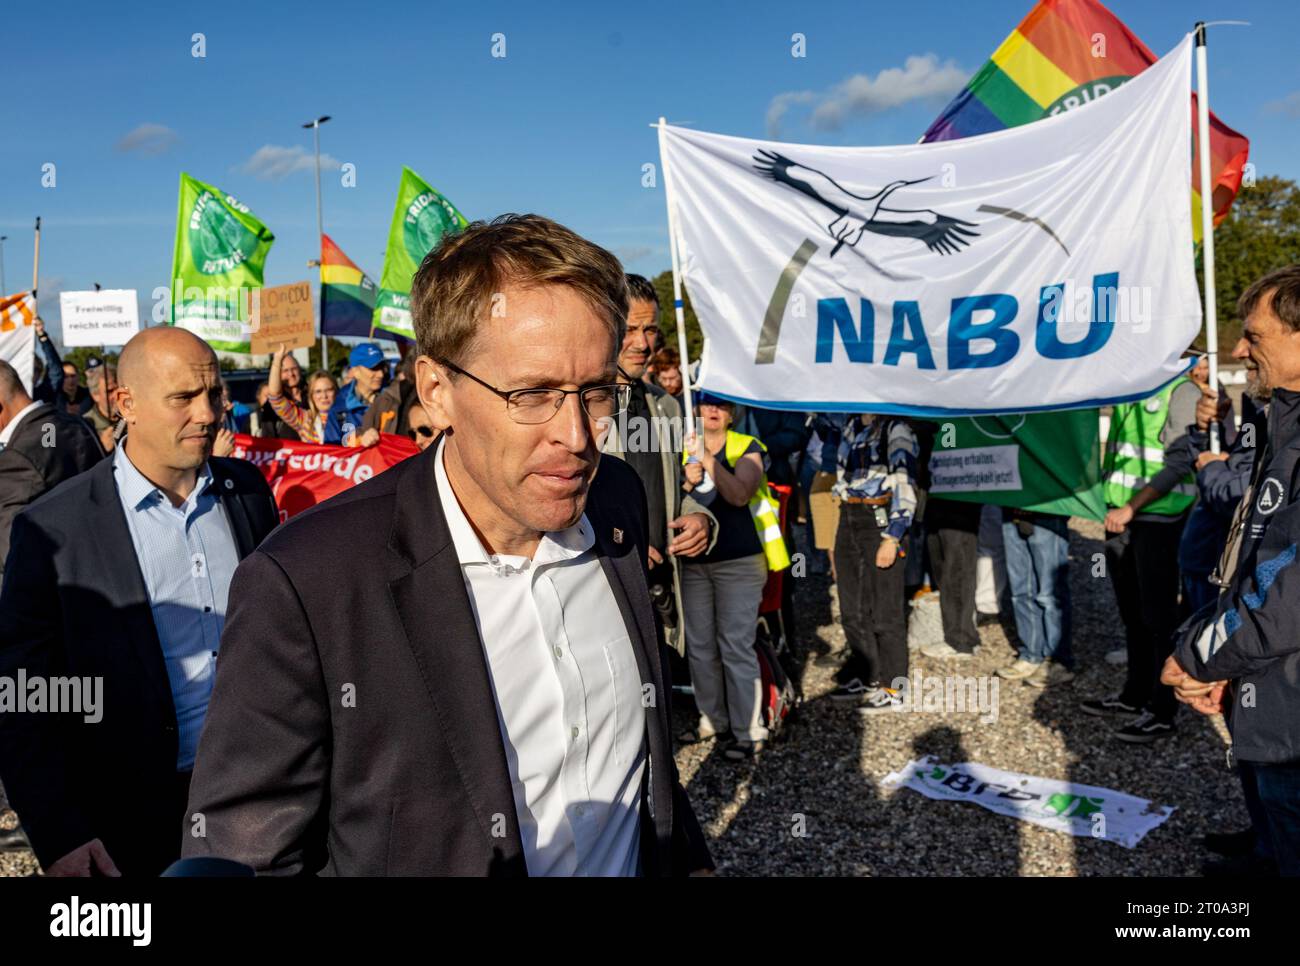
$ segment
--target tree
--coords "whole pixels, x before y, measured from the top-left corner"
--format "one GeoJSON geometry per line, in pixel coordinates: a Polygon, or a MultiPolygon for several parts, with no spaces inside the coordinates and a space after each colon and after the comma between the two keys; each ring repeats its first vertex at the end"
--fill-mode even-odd
{"type": "MultiPolygon", "coordinates": [[[[1261,276],[1279,268],[1300,263],[1300,189],[1294,181],[1274,176],[1266,176],[1258,179],[1253,186],[1243,186],[1236,197],[1228,216],[1215,230],[1215,269],[1220,358],[1225,360],[1240,337],[1242,324],[1236,313],[1237,300],[1247,287],[1261,276]]],[[[1203,289],[1201,254],[1197,254],[1197,278],[1203,289]]]]}
{"type": "MultiPolygon", "coordinates": [[[[672,274],[668,269],[651,280],[659,297],[659,326],[663,335],[664,345],[677,348],[678,343],[672,274]]],[[[704,341],[701,328],[688,296],[683,287],[684,314],[686,326],[688,349],[692,361],[699,359],[704,341]]]]}

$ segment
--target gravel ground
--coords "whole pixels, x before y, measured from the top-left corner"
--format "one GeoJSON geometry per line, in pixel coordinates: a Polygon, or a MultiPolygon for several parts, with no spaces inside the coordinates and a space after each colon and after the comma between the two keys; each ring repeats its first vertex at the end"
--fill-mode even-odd
{"type": "MultiPolygon", "coordinates": [[[[1103,530],[1099,523],[1071,519],[1071,586],[1077,678],[1071,684],[1044,690],[1002,681],[996,723],[980,724],[978,714],[931,712],[864,716],[829,702],[834,670],[815,665],[816,651],[845,647],[830,579],[811,575],[796,579],[796,609],[801,646],[806,654],[805,699],[786,731],[756,761],[737,764],[724,759],[712,741],[678,749],[679,772],[709,840],[720,875],[1197,875],[1206,856],[1196,840],[1207,831],[1243,828],[1248,824],[1236,776],[1225,767],[1226,732],[1221,718],[1207,719],[1184,709],[1176,736],[1149,746],[1130,746],[1111,737],[1112,723],[1077,712],[1078,700],[1119,691],[1125,671],[1102,660],[1106,651],[1123,645],[1122,628],[1108,578],[1091,576],[1093,554],[1102,551],[1103,530]],[[935,754],[945,763],[971,761],[1027,774],[1103,786],[1176,807],[1173,815],[1132,849],[1096,839],[1075,837],[994,814],[972,804],[933,801],[909,789],[881,790],[879,781],[923,754],[935,754]],[[794,835],[801,814],[804,834],[794,835]]],[[[1002,626],[981,627],[981,653],[967,661],[935,661],[912,652],[913,665],[933,674],[988,675],[1015,656],[1002,626]]],[[[695,723],[692,702],[678,695],[673,713],[678,732],[695,723]]]]}
{"type": "MultiPolygon", "coordinates": [[[[1226,736],[1222,721],[1183,712],[1177,736],[1151,746],[1129,746],[1110,737],[1108,724],[1078,713],[1077,700],[1119,690],[1125,669],[1105,663],[1103,653],[1124,643],[1109,579],[1091,577],[1092,555],[1101,551],[1102,527],[1093,521],[1071,520],[1071,590],[1074,607],[1074,649],[1079,675],[1072,684],[1044,691],[1012,682],[1001,683],[997,723],[980,724],[978,714],[904,713],[863,717],[828,701],[834,669],[815,665],[816,652],[844,649],[834,589],[826,576],[797,577],[796,608],[802,652],[807,654],[804,702],[781,737],[755,763],[735,764],[724,759],[711,741],[678,749],[677,763],[722,875],[1196,875],[1204,855],[1195,840],[1207,831],[1242,828],[1248,823],[1235,775],[1224,767],[1226,736]],[[974,805],[929,800],[908,789],[884,792],[877,785],[886,775],[925,754],[937,754],[944,763],[972,761],[1028,774],[1104,786],[1177,808],[1171,817],[1131,850],[1112,843],[1063,834],[990,813],[974,805]],[[798,822],[806,835],[793,835],[798,822]]],[[[933,674],[989,675],[1014,655],[1002,626],[981,627],[982,651],[971,661],[938,663],[913,652],[913,664],[933,674]]],[[[0,853],[0,876],[33,875],[37,866],[30,852],[0,853]]],[[[691,702],[678,696],[674,711],[677,732],[694,724],[691,702]]]]}

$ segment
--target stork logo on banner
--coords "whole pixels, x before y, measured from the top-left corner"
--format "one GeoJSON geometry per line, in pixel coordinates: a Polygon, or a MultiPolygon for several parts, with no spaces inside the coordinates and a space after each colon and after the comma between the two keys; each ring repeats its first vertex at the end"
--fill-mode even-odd
{"type": "MultiPolygon", "coordinates": [[[[915,239],[931,252],[942,256],[957,254],[979,237],[978,224],[927,207],[905,208],[906,188],[933,180],[934,175],[910,180],[895,180],[870,193],[857,193],[847,188],[821,170],[800,163],[780,153],[760,148],[753,156],[755,172],[815,200],[830,219],[825,229],[835,243],[828,256],[833,258],[845,244],[855,249],[867,233],[896,238],[915,239]],[[890,201],[900,191],[898,200],[890,201]]],[[[755,364],[774,363],[783,315],[794,283],[819,246],[810,239],[803,240],[777,281],[760,330],[755,364]]],[[[1034,225],[1047,234],[1068,257],[1069,249],[1045,221],[1011,208],[981,203],[975,211],[1034,225]]]]}
{"type": "Polygon", "coordinates": [[[885,205],[893,194],[903,188],[928,181],[932,177],[893,181],[872,194],[858,194],[844,187],[824,172],[798,163],[780,154],[760,149],[754,157],[756,170],[762,175],[802,193],[818,202],[835,216],[826,227],[836,244],[829,255],[834,256],[845,243],[855,248],[866,232],[893,237],[914,238],[937,254],[954,254],[977,236],[974,223],[954,218],[927,208],[905,208],[885,205]]]}

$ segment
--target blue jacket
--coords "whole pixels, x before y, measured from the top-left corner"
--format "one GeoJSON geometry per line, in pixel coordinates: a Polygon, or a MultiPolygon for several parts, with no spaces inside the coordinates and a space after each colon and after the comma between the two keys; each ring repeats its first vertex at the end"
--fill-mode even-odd
{"type": "Polygon", "coordinates": [[[361,399],[356,392],[355,379],[342,386],[328,414],[324,428],[323,443],[331,445],[340,445],[344,443],[343,425],[350,425],[349,435],[360,431],[364,417],[371,404],[361,399]]]}

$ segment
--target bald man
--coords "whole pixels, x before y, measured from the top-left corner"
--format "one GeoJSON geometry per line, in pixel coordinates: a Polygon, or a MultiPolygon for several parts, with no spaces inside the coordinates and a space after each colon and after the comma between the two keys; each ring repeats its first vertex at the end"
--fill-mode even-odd
{"type": "Polygon", "coordinates": [[[0,771],[12,804],[47,876],[157,875],[179,856],[182,840],[182,819],[199,735],[207,710],[234,567],[279,523],[274,501],[263,477],[250,463],[210,455],[222,412],[219,367],[210,347],[185,329],[163,327],[143,330],[123,348],[112,401],[128,428],[114,455],[42,496],[15,518],[0,603],[0,676],[20,683],[21,710],[53,712],[0,714],[0,771]]]}

